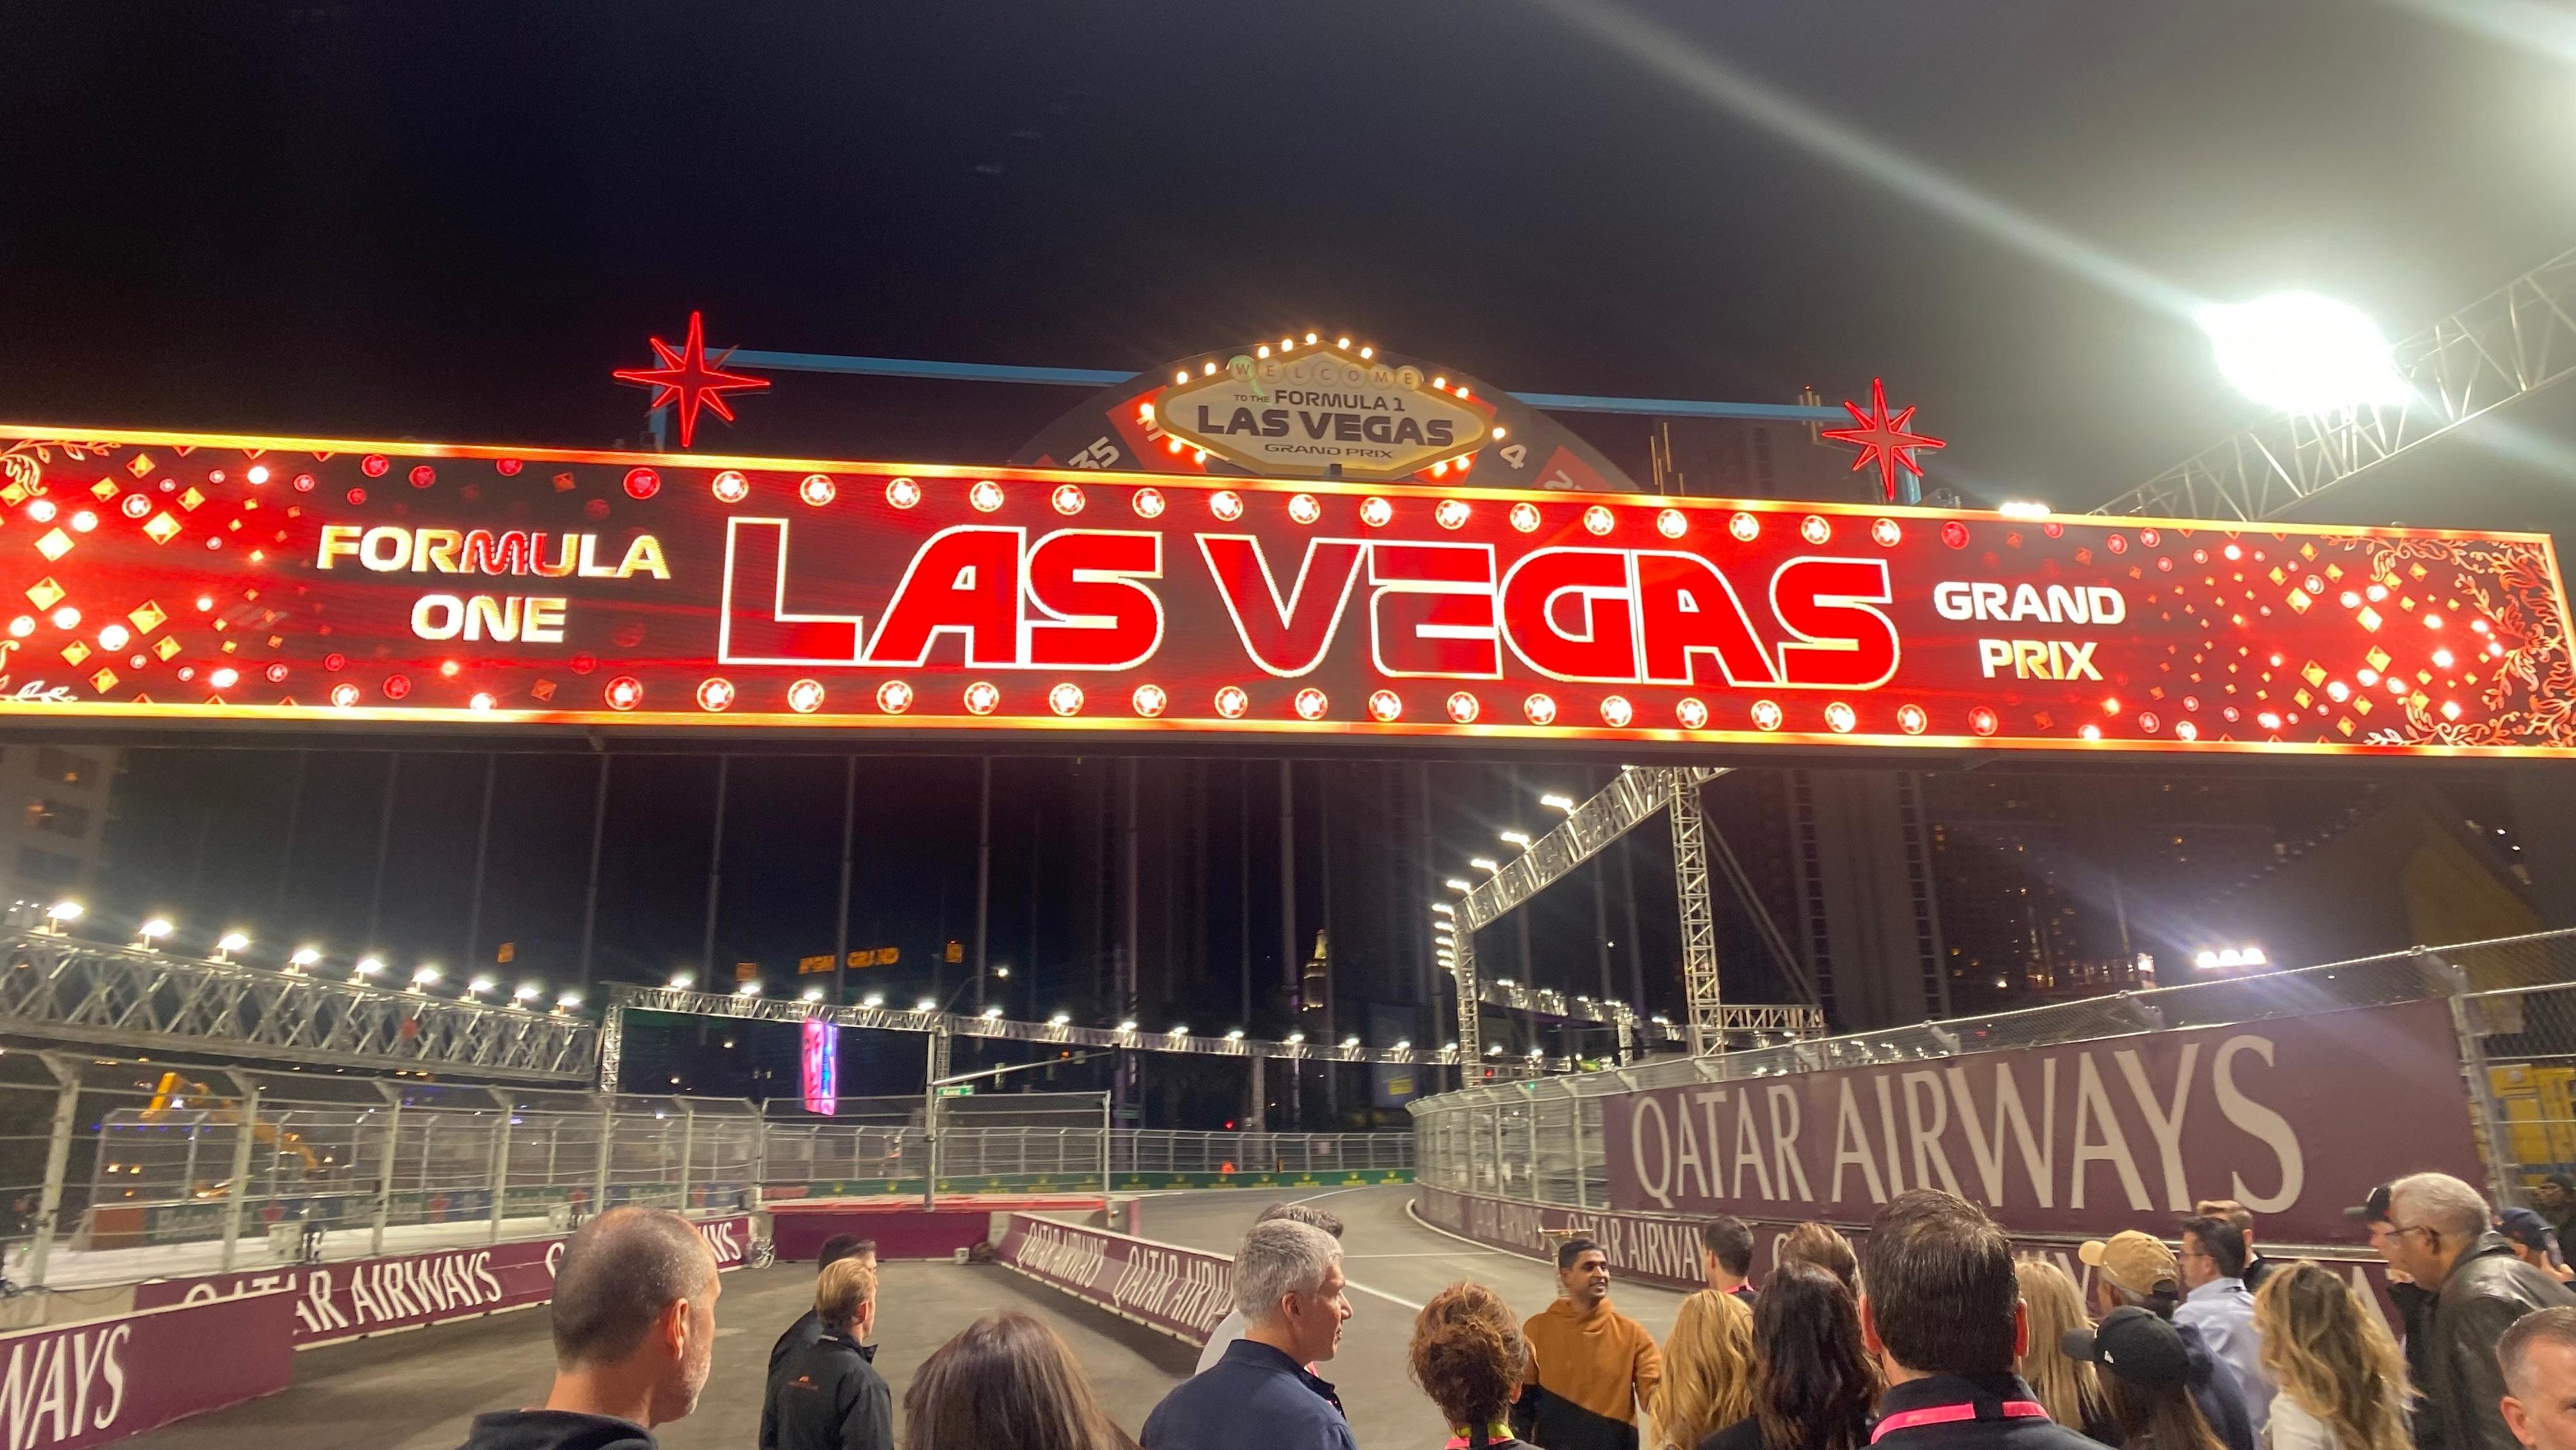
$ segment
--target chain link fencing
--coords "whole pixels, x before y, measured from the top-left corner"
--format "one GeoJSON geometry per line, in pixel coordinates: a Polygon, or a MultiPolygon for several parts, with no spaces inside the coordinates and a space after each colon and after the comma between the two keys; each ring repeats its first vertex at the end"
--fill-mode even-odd
{"type": "Polygon", "coordinates": [[[1599,1209],[1609,1204],[1602,1121],[1603,1098],[1640,1089],[1733,1081],[2084,1041],[2154,1031],[2256,1022],[2333,1010],[2441,998],[2452,998],[2493,1196],[2515,1202],[2552,1172],[2576,1177],[2576,931],[2553,932],[2377,955],[2299,969],[2224,978],[1878,1031],[1764,1044],[1748,1049],[1471,1088],[1413,1102],[1418,1180],[1459,1191],[1553,1206],[1599,1209]]]}

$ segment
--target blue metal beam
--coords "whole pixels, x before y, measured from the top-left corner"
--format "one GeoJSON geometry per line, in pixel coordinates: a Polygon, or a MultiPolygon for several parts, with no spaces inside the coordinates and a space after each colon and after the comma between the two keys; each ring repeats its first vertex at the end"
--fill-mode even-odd
{"type": "MultiPolygon", "coordinates": [[[[1127,371],[949,362],[926,360],[831,355],[738,349],[726,355],[733,363],[776,370],[982,382],[1091,387],[1109,387],[1136,376],[1127,371]]],[[[1791,422],[1844,421],[1846,416],[1841,408],[1800,405],[1594,396],[1547,393],[1510,393],[1525,405],[1547,411],[1574,411],[1656,416],[1723,417],[1791,422]]]]}

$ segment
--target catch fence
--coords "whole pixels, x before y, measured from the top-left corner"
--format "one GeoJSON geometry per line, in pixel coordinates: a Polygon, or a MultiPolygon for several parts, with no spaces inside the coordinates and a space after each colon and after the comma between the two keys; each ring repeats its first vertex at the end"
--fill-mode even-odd
{"type": "Polygon", "coordinates": [[[2299,969],[2218,979],[1896,1028],[1472,1088],[1413,1103],[1418,1181],[1467,1193],[1554,1207],[1601,1210],[1610,1204],[1603,1121],[1606,1098],[1644,1089],[1774,1078],[1829,1069],[1877,1067],[1998,1050],[2080,1042],[2172,1029],[2235,1025],[2347,1008],[2449,999],[2492,1195],[2511,1203],[2553,1171],[2576,1174],[2576,931],[2556,931],[2379,955],[2299,969]]]}

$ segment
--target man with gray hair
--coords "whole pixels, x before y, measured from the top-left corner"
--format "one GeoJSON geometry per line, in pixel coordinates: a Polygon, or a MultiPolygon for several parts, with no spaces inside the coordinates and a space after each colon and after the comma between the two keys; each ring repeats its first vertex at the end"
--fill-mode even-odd
{"type": "Polygon", "coordinates": [[[1350,1317],[1341,1249],[1331,1233],[1291,1218],[1263,1219],[1248,1232],[1233,1263],[1237,1304],[1248,1324],[1243,1338],[1229,1346],[1215,1366],[1174,1388],[1147,1418],[1140,1439],[1143,1450],[1236,1450],[1247,1445],[1269,1450],[1356,1450],[1333,1386],[1307,1367],[1333,1358],[1344,1322],[1350,1317]]]}
{"type": "MultiPolygon", "coordinates": [[[[1279,1202],[1270,1205],[1257,1216],[1255,1223],[1284,1219],[1309,1224],[1325,1231],[1338,1241],[1344,1235],[1345,1224],[1336,1214],[1303,1203],[1279,1202]]],[[[1194,1373],[1204,1373],[1215,1366],[1232,1344],[1244,1337],[1248,1322],[1242,1309],[1238,1307],[1230,1310],[1212,1333],[1197,1362],[1194,1373]]]]}
{"type": "Polygon", "coordinates": [[[2498,1357],[2507,1392],[2501,1403],[2503,1420],[2526,1450],[2576,1450],[2576,1309],[2561,1307],[2536,1311],[2516,1321],[2499,1342],[2498,1357]]]}
{"type": "Polygon", "coordinates": [[[2416,1173],[2388,1184],[2387,1228],[2373,1235],[2389,1265],[2434,1296],[2426,1330],[2430,1343],[2424,1359],[2427,1383],[2421,1386],[2444,1428],[2445,1450],[2515,1450],[2519,1442],[2500,1408],[2507,1389],[2497,1350],[2509,1327],[2534,1310],[2576,1307],[2576,1294],[2514,1255],[2510,1244],[2492,1229],[2489,1205],[2477,1188],[2446,1173],[2416,1173]]]}
{"type": "Polygon", "coordinates": [[[668,1210],[625,1205],[593,1217],[572,1237],[556,1270],[551,1312],[557,1372],[544,1407],[477,1415],[463,1450],[655,1450],[652,1427],[690,1414],[708,1377],[720,1280],[715,1258],[689,1220],[668,1210]]]}

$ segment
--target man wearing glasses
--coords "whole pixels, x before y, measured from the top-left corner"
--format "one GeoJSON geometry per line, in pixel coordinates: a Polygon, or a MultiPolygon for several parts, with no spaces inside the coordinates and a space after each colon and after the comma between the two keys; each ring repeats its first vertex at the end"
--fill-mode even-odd
{"type": "Polygon", "coordinates": [[[2514,1255],[2510,1244],[2492,1229],[2490,1207],[2475,1187],[2447,1174],[2420,1173],[2395,1180],[2365,1206],[2373,1244],[2394,1269],[2433,1296],[2421,1330],[2427,1346],[2420,1362],[2428,1405],[2438,1418],[2445,1450],[2520,1450],[2499,1408],[2506,1389],[2495,1351],[2506,1329],[2523,1315],[2541,1308],[2576,1305],[2576,1294],[2514,1255]]]}

